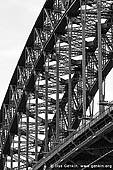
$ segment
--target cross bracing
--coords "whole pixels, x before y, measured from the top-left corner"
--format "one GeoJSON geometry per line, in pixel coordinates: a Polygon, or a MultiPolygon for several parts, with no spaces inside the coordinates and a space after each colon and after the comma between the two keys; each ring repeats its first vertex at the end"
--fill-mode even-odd
{"type": "MultiPolygon", "coordinates": [[[[112,58],[113,52],[112,40],[113,32],[113,2],[109,0],[89,0],[82,1],[84,0],[47,0],[44,5],[27,41],[14,72],[4,99],[1,109],[0,117],[1,149],[1,158],[0,162],[2,169],[39,169],[43,169],[44,165],[49,169],[51,164],[60,163],[69,159],[68,155],[72,155],[73,159],[73,151],[77,156],[71,161],[75,161],[79,165],[84,163],[91,164],[91,163],[99,160],[98,155],[100,154],[95,155],[95,151],[91,148],[86,149],[89,156],[91,151],[93,155],[89,162],[84,162],[78,153],[75,146],[82,147],[85,153],[84,145],[82,143],[86,137],[92,137],[91,142],[93,139],[92,135],[100,130],[103,132],[103,126],[112,121],[112,107],[105,100],[104,82],[106,77],[112,68],[113,64],[112,58]],[[101,122],[96,121],[98,116],[95,116],[93,110],[93,104],[94,96],[99,88],[99,113],[101,122]],[[76,141],[70,144],[70,137],[77,136],[82,127],[84,129],[80,133],[83,133],[80,138],[77,138],[76,141]],[[97,124],[96,130],[92,128],[93,123],[97,124]],[[56,154],[55,148],[59,148],[59,154],[56,154]],[[106,106],[110,112],[105,112],[106,106]],[[91,128],[88,123],[92,121],[91,128]],[[105,117],[101,117],[102,113],[104,113],[105,117]],[[84,136],[85,129],[87,134],[84,136]],[[87,131],[87,126],[90,127],[87,131]],[[45,162],[45,157],[47,158],[45,162]]],[[[106,143],[107,150],[102,148],[101,156],[112,151],[106,143]]],[[[104,139],[109,143],[111,142],[108,137],[104,136],[104,139]]]]}

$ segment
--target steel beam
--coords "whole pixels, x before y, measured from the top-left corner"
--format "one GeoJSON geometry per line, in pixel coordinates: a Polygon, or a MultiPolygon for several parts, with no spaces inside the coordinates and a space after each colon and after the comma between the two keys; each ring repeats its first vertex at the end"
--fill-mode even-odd
{"type": "Polygon", "coordinates": [[[11,134],[10,135],[10,142],[12,145],[12,147],[10,147],[10,158],[11,156],[10,168],[13,169],[13,146],[14,148],[13,138],[11,134]]]}
{"type": "Polygon", "coordinates": [[[103,93],[102,80],[103,82],[102,77],[102,44],[101,29],[101,0],[98,0],[97,3],[97,11],[98,25],[98,80],[99,94],[99,111],[101,115],[104,109],[101,103],[102,101],[103,103],[103,93]]]}
{"type": "Polygon", "coordinates": [[[59,63],[60,49],[60,38],[56,36],[56,142],[59,142],[59,116],[60,118],[59,113],[59,63]]]}
{"type": "Polygon", "coordinates": [[[21,129],[21,125],[22,121],[21,123],[22,119],[22,115],[21,117],[20,113],[18,113],[18,118],[20,121],[19,125],[18,126],[18,170],[20,170],[20,153],[21,147],[20,149],[21,136],[21,132],[20,127],[21,129]]]}
{"type": "Polygon", "coordinates": [[[37,76],[36,74],[36,80],[35,87],[35,91],[36,105],[36,111],[35,124],[35,161],[39,160],[38,159],[38,96],[39,82],[39,75],[37,76]]]}
{"type": "Polygon", "coordinates": [[[49,59],[46,53],[45,55],[44,53],[45,57],[45,63],[46,61],[45,66],[45,150],[44,150],[46,154],[48,151],[48,79],[49,65],[49,59]]]}
{"type": "Polygon", "coordinates": [[[26,99],[28,99],[28,108],[26,108],[26,170],[30,169],[29,168],[29,115],[30,101],[29,96],[28,95],[30,94],[26,94],[26,99]]]}
{"type": "MultiPolygon", "coordinates": [[[[82,0],[80,1],[81,5],[81,16],[82,30],[82,75],[83,87],[83,91],[82,89],[83,93],[83,117],[85,118],[86,116],[86,49],[85,36],[86,22],[86,0],[83,2],[82,1],[82,0]]],[[[87,120],[83,119],[83,124],[87,123],[86,122],[86,121],[87,120]]]]}
{"type": "Polygon", "coordinates": [[[69,48],[69,55],[68,53],[69,57],[68,55],[69,60],[68,58],[69,62],[68,60],[69,67],[68,65],[69,69],[69,73],[68,86],[68,129],[70,132],[71,133],[70,129],[71,131],[71,125],[72,121],[71,123],[72,115],[72,85],[71,80],[72,82],[71,77],[71,71],[72,73],[71,66],[71,55],[72,51],[71,47],[72,39],[72,23],[71,19],[69,19],[68,28],[68,34],[69,48]]]}

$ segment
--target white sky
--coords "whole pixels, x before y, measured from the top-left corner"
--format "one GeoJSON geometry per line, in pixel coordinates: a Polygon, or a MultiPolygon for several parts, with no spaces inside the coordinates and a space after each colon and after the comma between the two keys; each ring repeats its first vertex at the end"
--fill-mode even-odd
{"type": "Polygon", "coordinates": [[[45,0],[1,0],[0,3],[0,107],[2,103],[10,81],[20,56],[23,49],[34,24],[41,10],[43,5],[45,2],[45,0]]]}

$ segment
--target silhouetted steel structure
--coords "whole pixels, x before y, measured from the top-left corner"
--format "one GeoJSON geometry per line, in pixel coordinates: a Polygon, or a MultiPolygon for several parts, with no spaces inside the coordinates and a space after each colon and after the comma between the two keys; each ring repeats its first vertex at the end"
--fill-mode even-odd
{"type": "MultiPolygon", "coordinates": [[[[113,162],[113,103],[107,103],[105,100],[105,79],[113,66],[113,1],[109,0],[47,0],[44,5],[27,41],[17,65],[11,80],[1,108],[0,117],[0,137],[1,141],[0,150],[1,154],[0,159],[0,168],[10,170],[38,170],[61,169],[86,169],[94,164],[110,166],[113,162]],[[94,97],[97,91],[99,89],[99,112],[94,115],[94,97]]],[[[97,168],[101,169],[103,166],[97,168]]]]}

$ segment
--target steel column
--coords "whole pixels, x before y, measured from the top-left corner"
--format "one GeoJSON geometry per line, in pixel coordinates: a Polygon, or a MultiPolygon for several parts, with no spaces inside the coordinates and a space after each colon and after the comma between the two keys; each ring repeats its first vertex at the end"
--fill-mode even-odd
{"type": "Polygon", "coordinates": [[[20,122],[18,126],[18,170],[20,170],[20,145],[21,139],[20,141],[21,133],[21,129],[20,131],[21,127],[21,120],[22,122],[21,117],[19,112],[18,114],[18,118],[20,121],[20,122]]]}
{"type": "Polygon", "coordinates": [[[45,66],[45,153],[49,152],[48,151],[48,78],[49,64],[49,60],[48,55],[47,57],[45,53],[45,63],[46,61],[45,66]]]}
{"type": "Polygon", "coordinates": [[[102,114],[103,110],[103,105],[102,107],[101,103],[103,100],[103,95],[102,80],[102,49],[101,34],[101,0],[97,0],[97,11],[98,25],[98,80],[99,94],[99,113],[102,114]]]}
{"type": "Polygon", "coordinates": [[[36,76],[36,83],[35,83],[35,97],[36,97],[36,118],[35,118],[35,161],[37,161],[37,158],[38,158],[37,155],[38,155],[38,86],[39,86],[39,80],[37,80],[37,76],[36,76]],[[38,83],[37,85],[36,83],[38,83]],[[38,81],[38,82],[37,82],[38,81]]]}
{"type": "Polygon", "coordinates": [[[11,161],[10,164],[11,162],[10,166],[12,170],[13,168],[13,138],[11,134],[10,135],[10,145],[12,145],[12,147],[10,147],[10,153],[11,161]]]}
{"type": "Polygon", "coordinates": [[[71,130],[71,121],[72,107],[71,103],[72,101],[72,89],[71,85],[72,87],[71,78],[71,48],[72,34],[72,23],[71,19],[69,19],[68,30],[68,34],[69,48],[69,59],[68,63],[69,67],[69,72],[68,87],[68,113],[69,111],[68,116],[69,114],[68,118],[69,126],[68,124],[68,129],[71,130]]]}
{"type": "MultiPolygon", "coordinates": [[[[30,101],[29,96],[26,96],[28,99],[28,108],[26,107],[26,170],[28,170],[29,162],[29,158],[28,160],[29,154],[29,109],[28,111],[29,105],[30,107],[30,101]]],[[[27,93],[27,95],[28,95],[28,94],[27,93]]]]}
{"type": "Polygon", "coordinates": [[[86,122],[85,117],[86,119],[86,56],[85,41],[85,34],[86,20],[86,0],[83,4],[82,1],[82,0],[81,1],[81,15],[82,29],[82,75],[83,87],[83,91],[82,89],[83,93],[83,124],[87,123],[86,122]]]}
{"type": "Polygon", "coordinates": [[[59,142],[59,62],[60,48],[60,39],[56,37],[56,49],[57,53],[56,54],[56,142],[59,142]]]}

